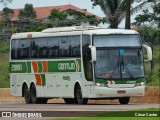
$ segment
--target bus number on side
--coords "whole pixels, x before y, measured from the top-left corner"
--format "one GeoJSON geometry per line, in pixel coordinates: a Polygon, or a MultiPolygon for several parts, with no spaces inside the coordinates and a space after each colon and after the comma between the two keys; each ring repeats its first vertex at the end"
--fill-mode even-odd
{"type": "Polygon", "coordinates": [[[11,67],[11,71],[22,71],[22,65],[20,64],[12,64],[11,67]]]}

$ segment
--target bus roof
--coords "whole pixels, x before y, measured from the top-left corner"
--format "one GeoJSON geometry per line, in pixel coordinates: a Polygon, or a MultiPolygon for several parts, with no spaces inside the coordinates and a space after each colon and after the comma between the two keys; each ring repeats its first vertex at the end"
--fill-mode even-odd
{"type": "Polygon", "coordinates": [[[109,29],[101,27],[93,26],[75,26],[71,27],[65,27],[49,28],[44,30],[40,32],[31,32],[17,33],[13,34],[11,39],[25,38],[40,37],[55,36],[59,36],[74,35],[78,35],[82,34],[82,30],[83,32],[83,34],[93,35],[94,33],[94,35],[109,34],[138,34],[138,32],[134,30],[118,29],[109,29]]]}

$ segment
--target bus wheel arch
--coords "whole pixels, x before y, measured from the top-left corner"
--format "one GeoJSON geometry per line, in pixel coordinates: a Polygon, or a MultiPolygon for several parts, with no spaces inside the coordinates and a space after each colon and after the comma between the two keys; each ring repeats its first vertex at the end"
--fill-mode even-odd
{"type": "Polygon", "coordinates": [[[32,102],[31,99],[30,95],[30,91],[26,82],[24,82],[22,86],[22,97],[24,97],[26,103],[28,104],[32,102]]]}
{"type": "Polygon", "coordinates": [[[77,81],[74,88],[74,100],[75,104],[87,104],[88,100],[87,98],[83,98],[82,93],[81,87],[79,83],[77,81]]]}

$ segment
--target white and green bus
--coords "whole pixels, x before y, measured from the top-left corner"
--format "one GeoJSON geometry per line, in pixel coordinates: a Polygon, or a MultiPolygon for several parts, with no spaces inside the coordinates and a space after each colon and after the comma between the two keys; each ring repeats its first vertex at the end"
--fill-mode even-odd
{"type": "MultiPolygon", "coordinates": [[[[131,96],[144,96],[145,83],[146,83],[144,76],[144,63],[142,45],[138,32],[132,30],[114,29],[108,29],[92,26],[86,27],[76,26],[74,27],[68,27],[52,28],[46,29],[40,32],[16,33],[11,37],[10,52],[10,80],[11,94],[14,96],[24,97],[26,103],[47,103],[47,100],[53,98],[63,98],[66,104],[87,104],[88,99],[119,99],[120,104],[128,104],[131,96]]],[[[152,52],[149,46],[143,45],[147,50],[147,59],[148,61],[152,59],[152,52]]]]}

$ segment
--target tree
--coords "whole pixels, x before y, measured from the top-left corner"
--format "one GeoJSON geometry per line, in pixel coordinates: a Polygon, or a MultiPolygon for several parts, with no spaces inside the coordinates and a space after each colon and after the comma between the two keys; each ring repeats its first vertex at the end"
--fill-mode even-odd
{"type": "Polygon", "coordinates": [[[36,12],[33,8],[33,5],[31,4],[25,4],[25,8],[19,11],[19,18],[24,17],[30,19],[35,19],[36,17],[36,12]]]}
{"type": "Polygon", "coordinates": [[[25,8],[19,11],[19,17],[18,15],[19,19],[19,22],[18,20],[19,26],[18,24],[18,29],[19,33],[21,31],[30,31],[28,30],[33,28],[31,27],[35,27],[36,15],[36,11],[34,9],[32,4],[25,4],[25,8]]]}
{"type": "Polygon", "coordinates": [[[145,23],[156,24],[159,28],[160,26],[160,21],[159,23],[160,19],[160,10],[159,6],[155,5],[154,5],[150,8],[153,9],[149,11],[148,9],[143,10],[143,13],[136,16],[135,20],[136,20],[132,25],[139,27],[143,26],[145,23]]]}
{"type": "Polygon", "coordinates": [[[126,18],[125,25],[125,29],[130,29],[130,12],[131,4],[131,0],[126,0],[126,18]]]}
{"type": "Polygon", "coordinates": [[[77,12],[79,11],[71,10],[71,9],[64,12],[59,12],[59,10],[55,9],[54,8],[51,12],[50,16],[49,17],[49,21],[48,25],[51,27],[58,27],[71,26],[75,25],[76,26],[82,25],[80,24],[88,22],[91,25],[96,25],[100,22],[99,21],[96,17],[97,16],[91,15],[85,15],[85,13],[77,12]]]}
{"type": "MultiPolygon", "coordinates": [[[[93,2],[93,6],[99,5],[104,13],[106,17],[107,22],[109,23],[111,28],[118,28],[118,24],[126,17],[126,10],[128,11],[129,9],[132,11],[131,12],[127,12],[132,14],[136,11],[140,9],[139,8],[143,7],[147,2],[148,1],[144,1],[135,7],[133,8],[132,6],[131,9],[129,8],[130,4],[136,1],[134,0],[129,0],[131,1],[126,3],[127,0],[90,0],[93,2]],[[128,7],[128,3],[129,5],[129,6],[128,7]]],[[[131,19],[129,18],[130,16],[128,13],[127,16],[126,20],[127,20],[131,19]]],[[[130,25],[129,21],[127,24],[126,22],[126,26],[130,26],[130,25]]]]}
{"type": "Polygon", "coordinates": [[[56,27],[65,26],[65,23],[64,22],[67,18],[68,14],[65,12],[60,12],[56,9],[53,9],[53,11],[52,9],[49,17],[50,23],[51,21],[51,26],[56,27]]]}
{"type": "Polygon", "coordinates": [[[4,29],[6,32],[9,28],[10,26],[11,28],[11,15],[15,13],[14,12],[13,9],[11,9],[7,7],[3,8],[1,15],[2,15],[2,24],[5,26],[2,28],[4,32],[4,29]]]}
{"type": "MultiPolygon", "coordinates": [[[[154,49],[155,45],[156,45],[160,44],[159,41],[159,36],[160,30],[159,30],[156,28],[150,26],[146,26],[146,25],[142,27],[138,30],[138,31],[142,37],[143,42],[146,43],[147,43],[151,46],[152,50],[152,54],[154,54],[154,49]]],[[[153,75],[154,65],[154,59],[152,59],[151,64],[151,75],[153,75]]]]}
{"type": "MultiPolygon", "coordinates": [[[[154,49],[155,45],[160,44],[159,41],[160,31],[159,29],[155,27],[155,28],[152,26],[157,25],[159,28],[160,26],[160,9],[158,5],[154,4],[151,8],[153,9],[149,11],[147,8],[145,11],[144,9],[142,14],[136,15],[138,16],[134,19],[137,21],[132,24],[133,25],[139,28],[139,30],[138,30],[142,37],[143,42],[147,42],[151,47],[152,48],[152,52],[154,53],[154,49]]],[[[154,64],[154,58],[151,62],[151,74],[153,74],[154,64]]],[[[152,0],[151,2],[153,2],[152,0]]]]}

